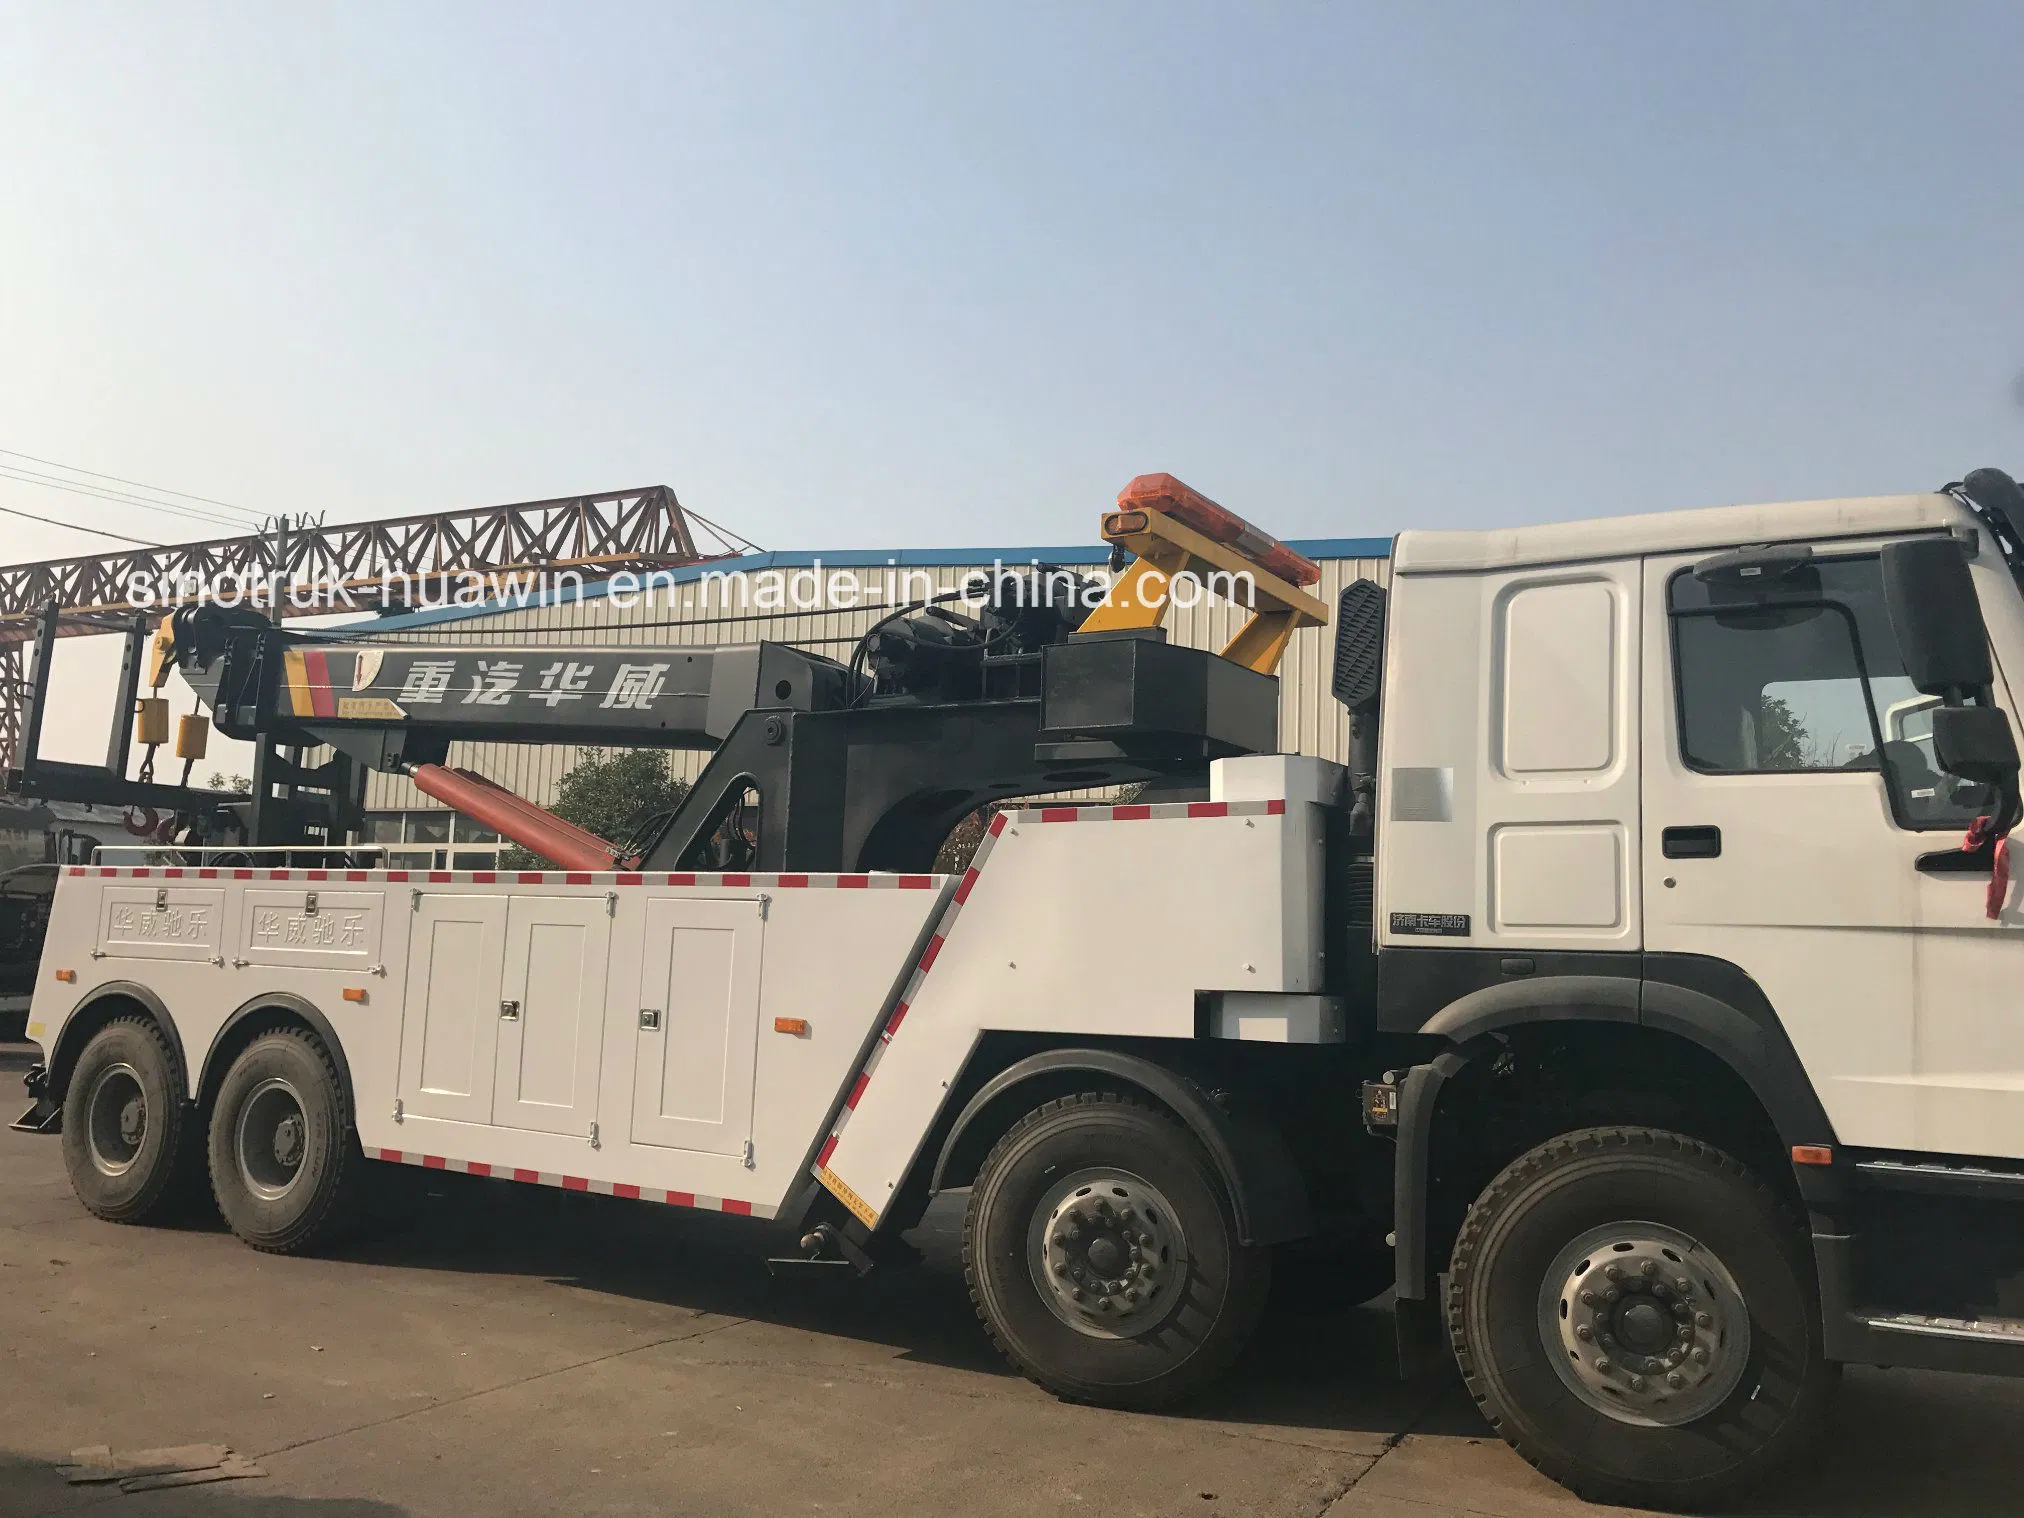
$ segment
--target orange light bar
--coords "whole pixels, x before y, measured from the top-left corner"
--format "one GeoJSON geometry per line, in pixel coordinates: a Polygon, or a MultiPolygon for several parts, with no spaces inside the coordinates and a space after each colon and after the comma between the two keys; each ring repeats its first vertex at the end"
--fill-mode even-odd
{"type": "Polygon", "coordinates": [[[367,989],[362,987],[345,987],[342,992],[342,997],[345,1002],[362,1004],[366,1002],[368,998],[367,989]]]}
{"type": "Polygon", "coordinates": [[[1121,491],[1118,500],[1119,510],[1156,509],[1187,524],[1211,539],[1233,547],[1252,562],[1296,586],[1315,584],[1321,577],[1320,567],[1242,518],[1168,474],[1149,474],[1136,477],[1121,491]]]}
{"type": "Polygon", "coordinates": [[[1833,1152],[1830,1146],[1812,1145],[1796,1145],[1791,1150],[1792,1161],[1795,1165],[1818,1166],[1830,1166],[1833,1162],[1833,1152]]]}
{"type": "Polygon", "coordinates": [[[800,1037],[806,1037],[811,1029],[807,1019],[792,1017],[776,1017],[773,1022],[774,1032],[800,1037]]]}
{"type": "Polygon", "coordinates": [[[58,982],[67,983],[74,983],[77,979],[77,972],[73,969],[59,969],[54,972],[54,977],[58,982]]]}

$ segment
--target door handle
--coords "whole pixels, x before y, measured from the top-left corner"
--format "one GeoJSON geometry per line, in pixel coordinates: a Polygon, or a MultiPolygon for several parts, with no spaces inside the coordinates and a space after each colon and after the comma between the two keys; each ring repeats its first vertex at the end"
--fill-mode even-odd
{"type": "Polygon", "coordinates": [[[500,1015],[503,1020],[519,1020],[521,1004],[518,1000],[502,1000],[500,1004],[500,1015]]]}
{"type": "Polygon", "coordinates": [[[1723,851],[1720,827],[1710,825],[1669,826],[1661,831],[1662,856],[1674,859],[1719,857],[1723,851]]]}

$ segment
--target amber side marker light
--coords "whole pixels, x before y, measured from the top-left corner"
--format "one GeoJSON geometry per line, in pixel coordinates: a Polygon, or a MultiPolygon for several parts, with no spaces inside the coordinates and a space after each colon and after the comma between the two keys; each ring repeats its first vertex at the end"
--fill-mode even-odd
{"type": "Polygon", "coordinates": [[[342,992],[343,1000],[349,1003],[357,1003],[362,1004],[367,1001],[367,989],[360,987],[345,987],[342,992]]]}
{"type": "Polygon", "coordinates": [[[800,1037],[807,1036],[810,1030],[810,1025],[807,1019],[790,1017],[776,1017],[773,1022],[774,1032],[800,1037]]]}
{"type": "Polygon", "coordinates": [[[77,979],[77,972],[73,969],[59,969],[54,972],[55,979],[59,982],[66,983],[74,983],[77,979]]]}
{"type": "Polygon", "coordinates": [[[1796,1165],[1815,1166],[1830,1166],[1833,1162],[1833,1152],[1830,1146],[1806,1145],[1793,1146],[1791,1153],[1792,1162],[1796,1165]]]}

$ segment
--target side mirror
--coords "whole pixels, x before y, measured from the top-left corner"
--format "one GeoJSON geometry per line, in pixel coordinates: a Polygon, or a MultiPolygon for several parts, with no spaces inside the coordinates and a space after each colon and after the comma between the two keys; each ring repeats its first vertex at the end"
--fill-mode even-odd
{"type": "Polygon", "coordinates": [[[1932,712],[1935,760],[1943,771],[1971,782],[1998,787],[2011,784],[2020,771],[2020,759],[2006,714],[1994,706],[1970,707],[1939,707],[1932,712]]]}
{"type": "Polygon", "coordinates": [[[1949,537],[1925,537],[1890,543],[1881,552],[1882,585],[1889,617],[1907,673],[1920,692],[1956,698],[1986,689],[1994,679],[1985,626],[1969,567],[1960,543],[1949,537]]]}

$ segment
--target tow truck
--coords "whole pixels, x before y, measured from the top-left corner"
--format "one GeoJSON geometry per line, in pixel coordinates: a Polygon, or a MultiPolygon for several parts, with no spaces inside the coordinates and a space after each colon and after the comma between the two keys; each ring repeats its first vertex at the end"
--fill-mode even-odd
{"type": "Polygon", "coordinates": [[[293,755],[250,846],[65,869],[32,1004],[31,1128],[59,1133],[75,1193],[100,1218],[148,1223],[203,1177],[238,1237],[278,1254],[316,1249],[358,1220],[375,1163],[426,1167],[772,1220],[780,1269],[875,1269],[938,1193],[966,1190],[965,1278],[983,1325],[1016,1368],[1063,1397],[1125,1407],[1166,1407],[1228,1369],[1254,1330],[1274,1268],[1313,1272],[1347,1304],[1390,1290],[1405,1364],[1450,1351],[1490,1423],[1537,1468],[1591,1499],[1695,1508],[1734,1497],[1790,1456],[1820,1423],[1841,1364],[2024,1373],[2024,1322],[2005,1311],[2024,1250],[2024,1026],[2010,1012],[2020,947],[2007,839],[2020,814],[2013,675],[2024,668],[2024,491],[1989,469],[1935,492],[1397,537],[1388,585],[1352,582],[1333,609],[1311,595],[1315,566],[1170,475],[1135,479],[1102,526],[1125,566],[1098,605],[1043,594],[1044,568],[998,581],[977,610],[895,608],[844,662],[774,643],[722,649],[426,646],[283,630],[215,606],[179,610],[156,640],[155,685],[179,668],[223,729],[293,755]],[[597,839],[445,761],[459,737],[712,749],[684,805],[628,840],[597,839]],[[343,823],[363,769],[393,770],[560,866],[523,873],[383,870],[353,851],[343,823]],[[1294,631],[1328,621],[1352,740],[1340,760],[1277,753],[1275,667],[1294,631]],[[1164,641],[1161,588],[1180,572],[1244,574],[1254,616],[1220,654],[1164,641]],[[931,869],[949,826],[985,804],[999,808],[962,874],[931,869]],[[1129,782],[1144,792],[1106,806],[1014,801],[1129,782]]]}

